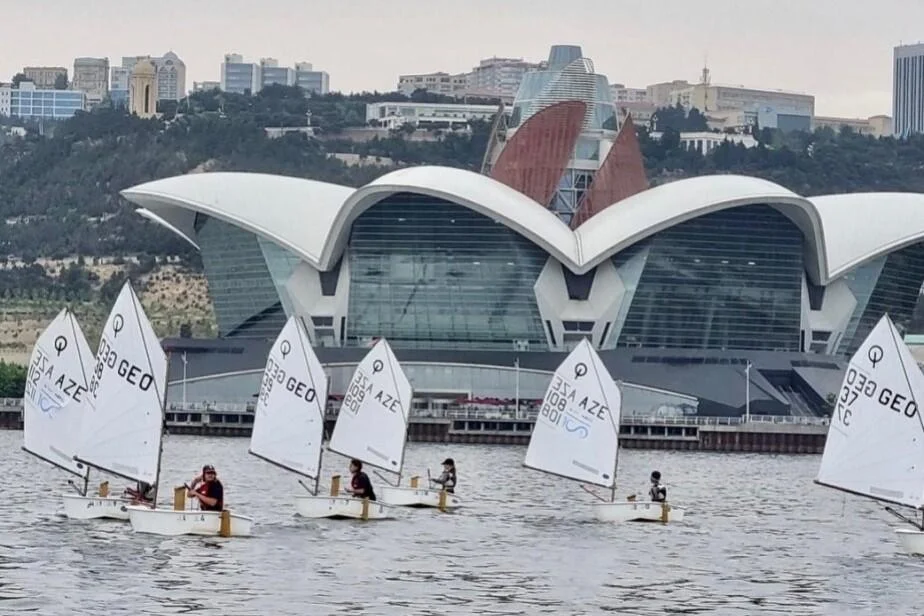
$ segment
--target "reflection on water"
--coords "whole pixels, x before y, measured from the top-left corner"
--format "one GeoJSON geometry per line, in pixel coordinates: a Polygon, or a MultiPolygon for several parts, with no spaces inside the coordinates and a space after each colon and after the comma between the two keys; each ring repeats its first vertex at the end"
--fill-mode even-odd
{"type": "MultiPolygon", "coordinates": [[[[165,487],[190,479],[204,462],[216,464],[230,505],[258,519],[251,539],[169,538],[133,534],[127,522],[72,522],[61,517],[59,493],[65,488],[65,475],[20,451],[21,432],[0,432],[2,495],[0,502],[0,614],[36,613],[45,614],[342,614],[409,615],[440,614],[789,614],[920,613],[917,580],[924,572],[924,560],[902,555],[890,529],[893,521],[873,503],[840,495],[812,484],[820,458],[624,450],[620,457],[621,494],[647,490],[646,479],[653,468],[663,471],[673,501],[688,507],[685,523],[664,527],[657,524],[606,525],[590,521],[590,496],[571,483],[521,468],[524,447],[410,445],[406,469],[424,475],[449,454],[458,461],[460,493],[471,505],[455,514],[401,509],[399,519],[374,523],[304,520],[293,516],[292,496],[303,490],[291,475],[247,455],[247,440],[170,436],[165,449],[165,487]]],[[[346,459],[326,454],[325,473],[345,473],[346,459]]]]}

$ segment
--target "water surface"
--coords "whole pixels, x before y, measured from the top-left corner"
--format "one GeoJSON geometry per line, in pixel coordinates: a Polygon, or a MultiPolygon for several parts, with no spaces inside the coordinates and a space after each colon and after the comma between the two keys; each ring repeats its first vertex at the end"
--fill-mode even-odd
{"type": "MultiPolygon", "coordinates": [[[[902,555],[890,529],[897,524],[874,503],[842,495],[812,484],[821,457],[623,450],[620,455],[620,494],[646,490],[647,475],[655,468],[662,472],[673,502],[687,506],[685,523],[607,525],[591,521],[589,506],[593,498],[573,483],[521,468],[524,447],[410,444],[405,468],[425,476],[428,465],[435,474],[443,457],[454,456],[459,470],[459,495],[472,505],[451,515],[428,510],[401,510],[399,519],[379,522],[307,521],[293,515],[292,497],[304,491],[290,474],[247,455],[248,439],[169,436],[164,449],[165,487],[189,480],[203,463],[216,464],[229,505],[258,519],[254,538],[166,538],[132,533],[127,522],[68,522],[59,512],[66,476],[20,450],[22,432],[0,431],[0,614],[152,614],[279,615],[330,614],[370,615],[527,614],[918,614],[924,560],[902,555]]],[[[346,470],[345,458],[325,454],[325,476],[346,470]]],[[[115,478],[110,484],[118,491],[126,483],[115,478]]]]}

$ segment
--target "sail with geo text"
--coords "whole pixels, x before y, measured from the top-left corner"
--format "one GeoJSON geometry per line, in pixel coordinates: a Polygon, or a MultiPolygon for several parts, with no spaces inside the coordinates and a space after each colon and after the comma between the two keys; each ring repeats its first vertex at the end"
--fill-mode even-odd
{"type": "Polygon", "coordinates": [[[546,392],[531,436],[524,463],[529,468],[587,483],[610,488],[615,485],[615,470],[622,394],[590,343],[585,338],[558,367],[546,392]]]}
{"type": "Polygon", "coordinates": [[[88,465],[129,479],[153,484],[157,482],[163,424],[166,383],[167,359],[137,296],[127,281],[116,300],[102,331],[95,365],[89,381],[89,411],[82,425],[75,458],[88,465]]]}
{"type": "Polygon", "coordinates": [[[888,315],[884,315],[850,360],[835,402],[825,446],[816,482],[829,487],[883,501],[917,508],[924,504],[924,428],[918,402],[924,392],[924,376],[888,315]]]}
{"type": "Polygon", "coordinates": [[[269,352],[256,407],[249,452],[253,455],[293,472],[314,479],[319,476],[328,386],[328,378],[312,347],[300,318],[291,316],[269,352]]]}
{"type": "Polygon", "coordinates": [[[81,477],[87,474],[87,468],[73,459],[75,447],[74,435],[78,434],[88,409],[88,378],[94,362],[93,354],[73,313],[65,307],[37,339],[31,356],[26,380],[23,403],[24,440],[23,449],[41,459],[81,477]]]}
{"type": "Polygon", "coordinates": [[[380,338],[358,366],[345,393],[329,444],[331,450],[342,455],[358,459],[369,465],[391,472],[400,473],[402,469],[410,408],[413,396],[412,387],[386,339],[380,338]]]}

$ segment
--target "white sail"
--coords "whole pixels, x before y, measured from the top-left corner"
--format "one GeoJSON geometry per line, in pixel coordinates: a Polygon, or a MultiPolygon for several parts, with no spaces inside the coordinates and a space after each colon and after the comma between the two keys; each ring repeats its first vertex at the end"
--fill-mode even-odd
{"type": "Polygon", "coordinates": [[[92,466],[134,480],[156,484],[163,427],[163,411],[166,386],[167,359],[130,283],[126,282],[121,291],[102,331],[95,368],[90,378],[89,391],[90,410],[82,427],[76,459],[92,466]]]}
{"type": "Polygon", "coordinates": [[[400,473],[402,468],[409,412],[413,394],[410,383],[386,340],[382,338],[374,346],[358,366],[345,394],[329,444],[330,449],[342,455],[361,460],[368,464],[391,472],[400,473]]]}
{"type": "Polygon", "coordinates": [[[924,377],[891,320],[885,314],[851,358],[835,403],[817,480],[820,484],[880,500],[917,508],[924,503],[924,427],[917,400],[924,392],[924,377]]]}
{"type": "Polygon", "coordinates": [[[313,479],[319,475],[328,385],[328,380],[299,319],[293,316],[288,321],[269,352],[256,408],[249,453],[287,469],[313,479]]]}
{"type": "Polygon", "coordinates": [[[65,307],[37,339],[31,356],[23,401],[24,441],[23,448],[30,453],[75,475],[86,476],[87,467],[73,459],[75,452],[74,435],[78,434],[88,408],[88,376],[95,360],[83,333],[73,314],[65,307]]]}
{"type": "Polygon", "coordinates": [[[621,403],[621,393],[588,340],[583,339],[557,369],[547,390],[531,436],[524,463],[528,467],[581,482],[607,487],[614,486],[621,403]]]}

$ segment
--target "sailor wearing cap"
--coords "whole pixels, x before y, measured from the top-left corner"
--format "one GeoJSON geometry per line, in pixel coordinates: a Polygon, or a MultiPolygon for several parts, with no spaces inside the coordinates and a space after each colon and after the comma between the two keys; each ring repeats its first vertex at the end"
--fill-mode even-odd
{"type": "Polygon", "coordinates": [[[214,466],[207,464],[202,467],[202,473],[194,478],[190,485],[187,493],[188,497],[198,499],[200,510],[207,511],[221,511],[223,508],[223,487],[217,476],[214,466]]]}
{"type": "Polygon", "coordinates": [[[452,494],[457,483],[456,467],[452,458],[446,458],[442,464],[443,468],[442,474],[438,478],[430,480],[434,483],[441,485],[446,492],[452,494]]]}

